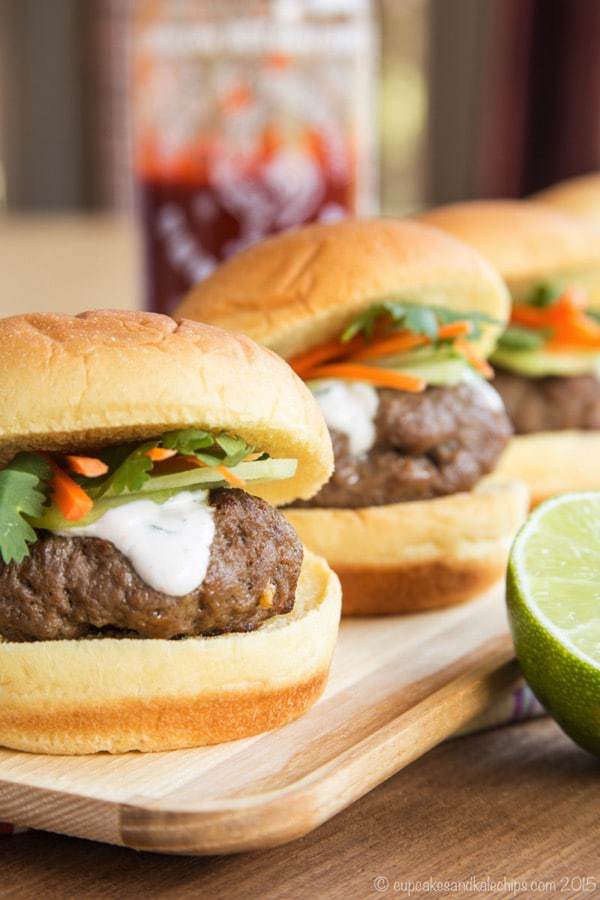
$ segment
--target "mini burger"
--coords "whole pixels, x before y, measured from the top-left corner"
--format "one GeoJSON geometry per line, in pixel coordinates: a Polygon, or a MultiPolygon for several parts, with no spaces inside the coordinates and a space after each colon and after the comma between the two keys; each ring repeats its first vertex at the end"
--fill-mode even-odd
{"type": "Polygon", "coordinates": [[[563,181],[535,195],[532,199],[556,210],[571,215],[598,231],[600,230],[600,173],[593,173],[563,181]]]}
{"type": "Polygon", "coordinates": [[[102,311],[72,317],[47,314],[22,315],[0,322],[0,744],[29,751],[66,754],[181,748],[236,739],[278,727],[303,713],[320,695],[326,680],[340,616],[340,585],[324,561],[305,551],[291,524],[270,504],[309,499],[328,477],[332,466],[331,444],[323,418],[309,390],[281,359],[247,339],[211,327],[151,314],[102,311]]]}
{"type": "Polygon", "coordinates": [[[577,220],[540,204],[512,201],[464,203],[430,210],[420,218],[473,246],[495,266],[508,284],[513,301],[510,325],[500,339],[491,359],[497,372],[494,384],[502,397],[517,435],[500,463],[499,471],[528,481],[534,504],[556,493],[571,490],[600,489],[600,244],[597,233],[577,220]]]}
{"type": "Polygon", "coordinates": [[[342,578],[346,614],[397,613],[446,606],[472,598],[503,575],[508,545],[527,507],[526,489],[518,483],[486,480],[512,433],[500,397],[487,381],[491,371],[485,359],[509,313],[509,296],[500,278],[477,253],[438,231],[409,221],[373,220],[310,226],[272,238],[239,254],[193,290],[181,307],[188,317],[242,330],[281,354],[307,383],[321,407],[333,438],[336,468],[333,477],[312,499],[296,501],[285,513],[308,547],[321,551],[342,578]]]}

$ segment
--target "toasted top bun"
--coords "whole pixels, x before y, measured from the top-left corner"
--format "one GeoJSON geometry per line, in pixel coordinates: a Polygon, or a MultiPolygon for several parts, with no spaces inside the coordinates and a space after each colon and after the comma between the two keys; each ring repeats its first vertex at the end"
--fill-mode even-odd
{"type": "MultiPolygon", "coordinates": [[[[438,231],[408,220],[374,219],[312,225],[276,236],[238,254],[191,291],[178,310],[178,315],[242,331],[287,358],[338,335],[362,309],[385,299],[401,299],[416,303],[443,306],[458,310],[483,312],[504,323],[509,313],[509,299],[505,285],[489,265],[471,249],[438,231]]],[[[498,327],[488,326],[483,333],[482,350],[489,353],[497,337],[498,327]]]]}
{"type": "Polygon", "coordinates": [[[506,281],[515,300],[522,299],[535,284],[550,278],[572,279],[586,288],[593,303],[600,303],[600,243],[593,231],[572,217],[536,203],[521,201],[502,200],[465,202],[431,209],[419,215],[420,220],[443,230],[473,246],[494,265],[506,281]]]}
{"type": "Polygon", "coordinates": [[[0,461],[6,462],[19,450],[34,449],[61,450],[141,439],[166,431],[191,426],[233,433],[274,457],[291,457],[299,460],[294,478],[259,486],[254,491],[272,502],[281,503],[312,496],[330,476],[333,464],[331,443],[322,415],[310,392],[283,360],[246,337],[194,322],[177,323],[166,316],[149,313],[104,310],[84,313],[75,317],[52,314],[21,315],[0,320],[0,461]]]}
{"type": "Polygon", "coordinates": [[[600,229],[600,173],[593,173],[561,182],[535,195],[532,199],[539,202],[572,215],[587,223],[596,229],[600,229]]]}

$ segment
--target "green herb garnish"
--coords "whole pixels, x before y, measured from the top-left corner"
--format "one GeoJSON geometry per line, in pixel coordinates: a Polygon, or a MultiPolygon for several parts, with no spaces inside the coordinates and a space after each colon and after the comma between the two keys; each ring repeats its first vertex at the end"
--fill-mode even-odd
{"type": "MultiPolygon", "coordinates": [[[[119,502],[118,498],[153,490],[153,482],[175,486],[181,482],[182,488],[186,482],[181,473],[153,475],[154,464],[146,452],[156,446],[171,449],[184,456],[194,456],[210,469],[219,466],[234,468],[253,452],[253,448],[240,438],[224,433],[214,435],[200,429],[189,428],[167,433],[158,438],[138,444],[127,444],[102,449],[97,455],[109,466],[107,474],[97,478],[69,474],[86,492],[96,505],[119,502]]],[[[40,454],[23,452],[18,454],[7,466],[0,470],[0,556],[6,564],[12,561],[21,562],[29,553],[28,545],[38,540],[32,521],[63,519],[59,512],[49,506],[50,484],[53,473],[50,463],[40,454]]],[[[189,483],[205,481],[209,483],[211,479],[190,477],[189,483]]],[[[263,453],[257,463],[263,463],[270,458],[263,453]]]]}
{"type": "Polygon", "coordinates": [[[540,308],[546,308],[552,306],[560,297],[564,293],[565,287],[564,282],[557,280],[553,280],[539,283],[532,289],[525,302],[529,306],[540,308]]]}
{"type": "Polygon", "coordinates": [[[377,323],[385,316],[393,330],[402,329],[417,334],[423,334],[433,341],[438,338],[439,326],[456,321],[468,321],[471,325],[471,333],[469,337],[476,340],[481,336],[481,324],[501,325],[501,323],[484,313],[474,312],[455,311],[436,306],[421,306],[407,302],[390,299],[373,305],[362,312],[346,327],[340,340],[347,342],[361,333],[368,339],[372,339],[377,323]]]}
{"type": "Polygon", "coordinates": [[[548,337],[546,330],[540,331],[536,331],[522,326],[514,325],[510,325],[503,333],[498,341],[498,348],[517,351],[536,350],[544,345],[548,337]]]}
{"type": "Polygon", "coordinates": [[[28,544],[35,542],[38,537],[25,516],[36,517],[40,516],[48,501],[49,483],[52,473],[50,466],[43,457],[36,454],[23,452],[18,454],[11,463],[0,471],[0,555],[6,565],[12,561],[21,562],[29,553],[28,544]]]}
{"type": "Polygon", "coordinates": [[[215,435],[200,429],[191,428],[169,432],[154,440],[138,445],[128,445],[116,448],[109,448],[108,452],[102,453],[101,457],[109,466],[109,473],[100,479],[79,478],[79,482],[94,500],[117,497],[123,494],[139,492],[152,476],[153,464],[147,453],[150,448],[159,447],[175,450],[178,454],[195,457],[204,464],[211,467],[221,465],[232,467],[238,464],[254,449],[240,438],[223,433],[215,435]]]}

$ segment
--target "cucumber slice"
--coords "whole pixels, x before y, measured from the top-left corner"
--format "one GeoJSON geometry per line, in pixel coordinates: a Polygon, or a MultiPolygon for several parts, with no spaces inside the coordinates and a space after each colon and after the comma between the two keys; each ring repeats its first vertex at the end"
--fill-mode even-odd
{"type": "MultiPolygon", "coordinates": [[[[151,478],[142,486],[140,494],[165,490],[169,491],[185,489],[196,486],[201,487],[211,487],[228,483],[214,468],[205,467],[151,478]]],[[[242,463],[229,469],[233,474],[244,481],[248,482],[282,480],[291,477],[295,474],[297,466],[297,459],[268,459],[242,463]]]]}
{"type": "MultiPolygon", "coordinates": [[[[227,486],[227,482],[215,469],[207,467],[167,475],[151,477],[137,493],[129,493],[116,497],[97,501],[89,515],[74,522],[65,519],[57,508],[53,506],[44,511],[43,517],[29,520],[34,528],[55,531],[88,525],[100,518],[108,509],[142,499],[147,499],[160,504],[182,490],[205,489],[227,486]]],[[[231,472],[243,481],[253,483],[281,480],[294,476],[297,466],[297,459],[268,459],[242,463],[230,468],[231,472]]]]}
{"type": "Polygon", "coordinates": [[[385,358],[378,363],[383,367],[389,368],[424,379],[427,384],[438,386],[452,386],[462,381],[472,373],[472,369],[463,357],[449,347],[446,347],[433,352],[428,348],[385,358]]]}
{"type": "Polygon", "coordinates": [[[453,386],[465,380],[473,371],[467,363],[459,359],[448,359],[444,361],[424,363],[418,366],[407,366],[403,365],[394,368],[401,372],[425,379],[427,384],[435,386],[453,386]]]}
{"type": "Polygon", "coordinates": [[[535,378],[554,375],[567,377],[588,374],[600,374],[600,354],[596,352],[549,352],[541,350],[524,350],[520,351],[497,348],[491,358],[492,364],[524,376],[535,378]]]}
{"type": "MultiPolygon", "coordinates": [[[[435,351],[428,348],[391,356],[371,362],[379,367],[392,369],[424,379],[427,384],[438,386],[452,386],[459,383],[467,378],[474,372],[463,357],[448,347],[435,351]]],[[[318,390],[322,380],[316,380],[307,384],[314,393],[318,390]]]]}

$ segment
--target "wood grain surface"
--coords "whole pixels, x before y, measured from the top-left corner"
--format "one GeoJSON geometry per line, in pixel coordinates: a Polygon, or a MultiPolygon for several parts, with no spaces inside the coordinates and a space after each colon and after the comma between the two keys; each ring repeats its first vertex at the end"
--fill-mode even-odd
{"type": "MultiPolygon", "coordinates": [[[[166,857],[35,832],[0,841],[1,897],[23,900],[46,898],[224,898],[352,898],[406,896],[408,891],[394,891],[394,883],[432,879],[515,879],[528,884],[519,890],[483,890],[438,893],[439,897],[597,897],[600,893],[600,861],[597,853],[600,794],[600,763],[573,745],[551,721],[544,720],[450,741],[433,750],[308,836],[285,847],[228,857],[166,857]],[[593,892],[577,890],[579,876],[594,878],[598,887],[593,892]],[[388,891],[374,891],[374,880],[378,875],[390,879],[388,891]],[[534,879],[547,883],[543,890],[533,891],[534,879]],[[554,880],[553,892],[546,887],[554,880]]],[[[413,896],[431,896],[414,888],[413,896]]]]}
{"type": "Polygon", "coordinates": [[[518,675],[506,623],[502,585],[475,602],[441,611],[410,616],[343,621],[329,682],[323,698],[307,714],[279,731],[219,746],[164,753],[55,757],[0,750],[0,820],[147,850],[174,853],[228,853],[277,845],[303,836],[486,710],[492,700],[516,682],[518,675]]]}

